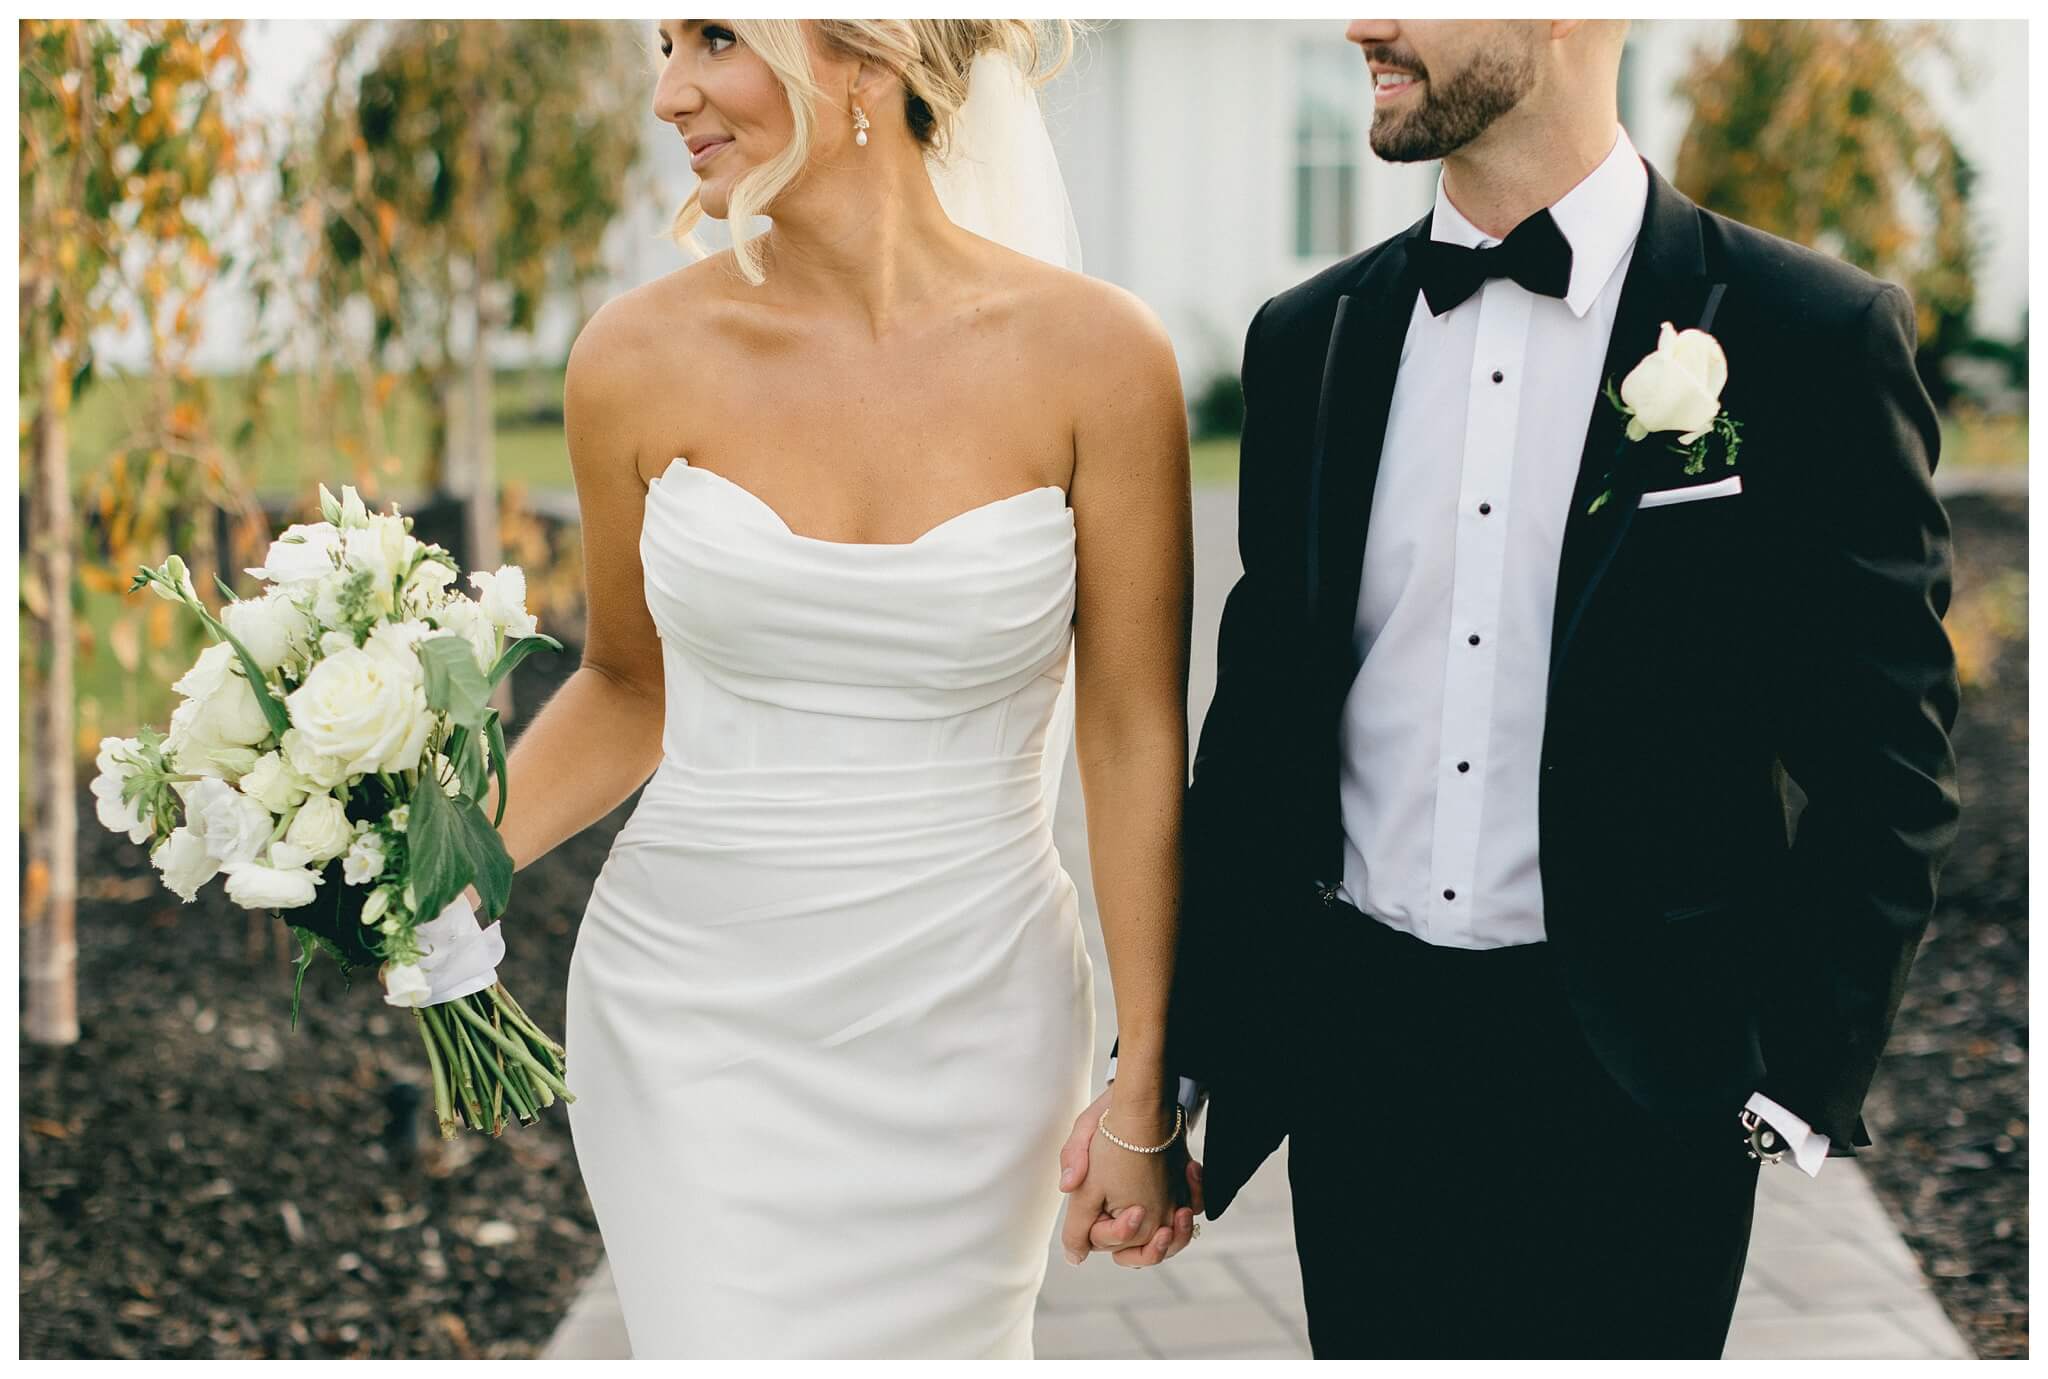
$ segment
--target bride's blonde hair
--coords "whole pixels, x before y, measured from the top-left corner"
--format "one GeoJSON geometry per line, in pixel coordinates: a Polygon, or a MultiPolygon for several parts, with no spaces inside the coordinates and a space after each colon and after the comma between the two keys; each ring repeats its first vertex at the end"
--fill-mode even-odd
{"type": "MultiPolygon", "coordinates": [[[[777,156],[741,176],[732,188],[727,217],[735,258],[743,275],[756,286],[766,280],[759,245],[749,226],[798,177],[808,161],[816,131],[816,106],[825,96],[813,77],[804,26],[809,23],[820,46],[893,72],[902,82],[907,124],[929,157],[944,157],[954,118],[966,100],[973,59],[986,51],[1008,54],[1036,85],[1044,85],[1072,59],[1079,25],[1073,20],[980,19],[739,19],[731,22],[736,36],[760,57],[784,87],[795,125],[790,142],[777,156]]],[[[669,234],[684,248],[702,254],[692,235],[705,214],[695,189],[674,217],[669,234]]]]}

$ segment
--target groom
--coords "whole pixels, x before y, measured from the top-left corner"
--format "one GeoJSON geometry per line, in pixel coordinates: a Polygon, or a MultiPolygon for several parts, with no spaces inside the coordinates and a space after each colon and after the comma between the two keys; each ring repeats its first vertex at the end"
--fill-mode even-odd
{"type": "MultiPolygon", "coordinates": [[[[1938,423],[1914,369],[1915,313],[1897,286],[1694,206],[1640,159],[1617,120],[1615,86],[1626,21],[1357,21],[1348,28],[1374,75],[1373,150],[1390,161],[1443,160],[1434,210],[1411,228],[1265,303],[1246,338],[1239,536],[1244,571],[1222,614],[1217,679],[1186,802],[1184,908],[1168,1064],[1209,1091],[1205,1207],[1213,1218],[1284,1136],[1314,1353],[1348,1356],[1719,1356],[1743,1272],[1757,1171],[1808,1172],[1869,1142],[1859,1114],[1929,913],[1958,812],[1950,741],[1959,690],[1941,618],[1950,594],[1949,526],[1931,488],[1938,423]]],[[[1094,1247],[1124,1246],[1116,1222],[1100,1222],[1094,1247]]]]}

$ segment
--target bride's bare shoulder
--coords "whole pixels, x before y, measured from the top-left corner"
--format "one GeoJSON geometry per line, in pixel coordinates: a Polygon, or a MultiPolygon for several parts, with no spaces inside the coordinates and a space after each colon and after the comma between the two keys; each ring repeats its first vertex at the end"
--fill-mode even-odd
{"type": "Polygon", "coordinates": [[[687,386],[698,373],[724,293],[722,255],[696,262],[628,290],[605,302],[581,328],[570,350],[564,376],[564,407],[572,463],[578,463],[578,451],[629,457],[636,471],[649,462],[648,452],[673,431],[673,411],[688,408],[687,386]]]}
{"type": "Polygon", "coordinates": [[[688,265],[630,289],[605,302],[584,325],[572,347],[568,366],[573,377],[580,373],[590,383],[630,378],[639,369],[673,369],[679,352],[686,352],[703,337],[703,322],[725,295],[723,254],[688,265]]]}
{"type": "Polygon", "coordinates": [[[1120,286],[1019,253],[1002,249],[1000,277],[1008,290],[1000,295],[1010,305],[1009,324],[1031,343],[1033,352],[1060,375],[1101,378],[1106,365],[1115,377],[1128,380],[1135,369],[1141,376],[1178,377],[1171,340],[1157,314],[1139,297],[1120,286]]]}

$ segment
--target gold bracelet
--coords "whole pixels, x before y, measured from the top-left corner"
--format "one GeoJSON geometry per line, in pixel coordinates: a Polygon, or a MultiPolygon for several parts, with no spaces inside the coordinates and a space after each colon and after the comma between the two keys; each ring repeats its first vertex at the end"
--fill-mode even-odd
{"type": "Polygon", "coordinates": [[[1180,1138],[1184,1125],[1185,1109],[1176,1103],[1176,1122],[1174,1130],[1166,1141],[1157,1146],[1147,1147],[1132,1144],[1122,1139],[1106,1128],[1106,1120],[1110,1108],[1105,1108],[1098,1122],[1098,1131],[1113,1144],[1128,1151],[1146,1154],[1160,1153],[1169,1148],[1180,1138]]]}

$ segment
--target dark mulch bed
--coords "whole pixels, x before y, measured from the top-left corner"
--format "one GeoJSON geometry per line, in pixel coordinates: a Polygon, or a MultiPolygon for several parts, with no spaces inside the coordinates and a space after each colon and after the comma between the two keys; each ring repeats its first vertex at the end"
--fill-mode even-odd
{"type": "MultiPolygon", "coordinates": [[[[409,1019],[369,990],[344,991],[331,964],[315,967],[296,1034],[287,1027],[288,951],[217,893],[185,907],[157,887],[140,848],[102,829],[83,806],[80,839],[81,1041],[65,1049],[21,1047],[21,1356],[26,1357],[519,1357],[539,1352],[602,1251],[560,1104],[537,1125],[443,1144],[417,1106],[424,1059],[409,1019]]],[[[1981,1355],[2026,1354],[2026,641],[2022,628],[1992,664],[1995,681],[1971,685],[1956,742],[1963,761],[1964,831],[1868,1112],[1877,1147],[1861,1158],[1957,1324],[1981,1355]]],[[[544,1027],[561,1034],[565,971],[590,884],[633,800],[518,875],[505,980],[544,1027]]],[[[1966,497],[1950,504],[1958,529],[1958,605],[2002,572],[2025,569],[2025,504],[1966,497]]],[[[515,675],[517,706],[531,714],[571,670],[574,654],[532,657],[515,675]]]]}
{"type": "Polygon", "coordinates": [[[2024,499],[1969,496],[1948,501],[1956,532],[1956,602],[1949,617],[1961,636],[1997,621],[1982,601],[1993,599],[2018,616],[2009,639],[1978,638],[1974,645],[1996,647],[1996,656],[1965,686],[1956,735],[1963,813],[1958,841],[1941,881],[1938,905],[1866,1109],[1875,1146],[1859,1157],[1952,1320],[1982,1357],[2019,1358],[2028,1355],[2027,844],[2028,649],[2023,578],[2027,560],[2027,511],[2024,499]]]}

